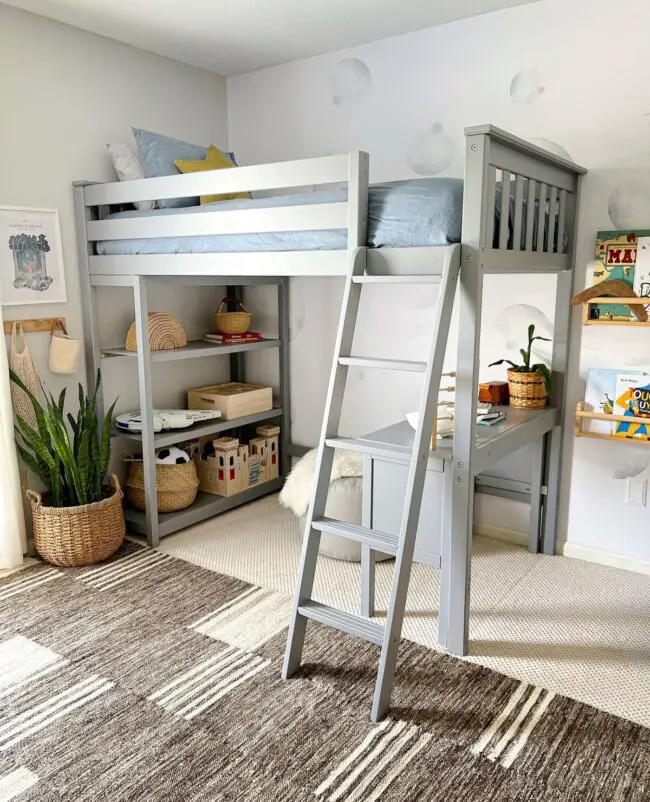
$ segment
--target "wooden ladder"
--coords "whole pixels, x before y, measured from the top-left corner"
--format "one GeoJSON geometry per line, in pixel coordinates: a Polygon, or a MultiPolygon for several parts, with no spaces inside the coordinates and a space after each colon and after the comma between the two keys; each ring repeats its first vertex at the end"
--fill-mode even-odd
{"type": "MultiPolygon", "coordinates": [[[[322,429],[318,447],[313,488],[308,513],[282,674],[285,679],[296,673],[300,666],[308,620],[313,620],[381,646],[381,653],[370,720],[377,722],[385,716],[390,702],[419,519],[426,469],[435,421],[438,396],[459,268],[455,246],[448,248],[441,275],[378,276],[365,274],[367,248],[359,247],[352,251],[346,282],[322,429]],[[412,450],[397,448],[393,456],[410,465],[399,534],[394,535],[325,518],[325,509],[335,448],[350,448],[350,442],[357,442],[357,450],[377,454],[372,445],[337,437],[348,370],[352,366],[393,371],[422,372],[424,380],[420,398],[418,421],[412,450]],[[419,283],[438,283],[440,287],[429,355],[426,362],[403,361],[352,356],[351,351],[363,284],[419,283]],[[365,618],[347,613],[317,602],[312,597],[320,539],[323,531],[362,543],[379,552],[395,555],[396,559],[386,622],[384,626],[365,618]]],[[[384,456],[389,446],[379,446],[384,456]]]]}

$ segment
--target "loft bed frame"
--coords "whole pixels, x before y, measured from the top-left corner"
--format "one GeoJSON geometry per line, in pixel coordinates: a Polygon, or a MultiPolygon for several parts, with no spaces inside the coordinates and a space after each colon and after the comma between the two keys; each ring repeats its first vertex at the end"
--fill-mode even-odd
{"type": "MultiPolygon", "coordinates": [[[[425,275],[434,280],[460,264],[459,300],[460,308],[451,508],[446,510],[441,565],[446,594],[441,598],[440,639],[451,651],[466,653],[474,489],[476,476],[523,446],[535,446],[535,478],[527,487],[515,480],[481,481],[481,491],[530,500],[539,524],[543,552],[554,554],[565,406],[565,378],[569,344],[569,311],[573,285],[575,233],[580,179],[586,170],[491,125],[466,128],[466,156],[461,245],[374,249],[366,247],[368,204],[368,154],[361,153],[116,183],[75,182],[74,189],[88,372],[94,374],[102,358],[97,315],[97,289],[106,286],[132,287],[136,314],[140,403],[143,414],[142,448],[145,467],[146,515],[134,522],[154,547],[161,536],[215,514],[217,508],[206,504],[161,527],[152,499],[156,499],[151,384],[151,360],[147,328],[147,286],[153,282],[237,286],[271,282],[279,285],[280,332],[288,335],[288,279],[293,276],[346,276],[362,248],[367,281],[399,282],[425,275]],[[557,273],[555,324],[551,367],[554,377],[551,405],[544,414],[518,415],[477,438],[475,428],[483,278],[494,273],[557,273]],[[96,254],[97,241],[161,237],[346,229],[346,250],[113,256],[96,254]],[[334,183],[347,184],[348,202],[106,220],[110,213],[138,201],[205,195],[321,186],[334,183]]],[[[287,472],[290,439],[288,337],[281,336],[280,377],[282,408],[281,475],[287,472]]],[[[235,378],[243,379],[243,354],[230,355],[235,378]]]]}

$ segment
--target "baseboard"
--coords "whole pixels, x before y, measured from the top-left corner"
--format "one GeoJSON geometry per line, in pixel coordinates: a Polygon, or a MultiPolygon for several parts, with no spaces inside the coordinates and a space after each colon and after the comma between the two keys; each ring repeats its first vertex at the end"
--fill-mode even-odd
{"type": "MultiPolygon", "coordinates": [[[[571,558],[579,559],[601,565],[626,570],[645,575],[650,575],[650,562],[604,550],[573,543],[565,540],[558,540],[556,554],[571,558]]],[[[474,534],[522,546],[528,546],[528,533],[479,523],[474,525],[474,534]]]]}
{"type": "Polygon", "coordinates": [[[650,562],[604,550],[586,546],[568,541],[559,540],[557,546],[557,554],[615,568],[626,570],[650,576],[650,562]]]}
{"type": "Polygon", "coordinates": [[[528,533],[490,525],[477,523],[473,529],[474,534],[483,536],[497,540],[527,547],[529,538],[528,533]]]}

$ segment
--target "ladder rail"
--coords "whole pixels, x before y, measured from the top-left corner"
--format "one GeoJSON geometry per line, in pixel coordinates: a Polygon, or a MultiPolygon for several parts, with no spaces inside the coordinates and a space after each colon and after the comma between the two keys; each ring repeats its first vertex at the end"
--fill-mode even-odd
{"type": "Polygon", "coordinates": [[[446,256],[433,330],[430,353],[422,389],[418,418],[408,476],[390,599],[373,702],[371,720],[377,722],[387,713],[393,686],[394,676],[413,558],[428,456],[432,446],[431,437],[437,414],[437,400],[442,376],[455,294],[460,270],[460,245],[451,247],[446,256]]]}
{"type": "Polygon", "coordinates": [[[315,479],[307,515],[299,568],[299,581],[296,586],[286,649],[282,671],[283,678],[290,678],[299,669],[308,619],[300,614],[299,609],[304,600],[310,599],[313,587],[321,533],[312,527],[313,520],[324,516],[335,449],[326,447],[325,440],[337,435],[347,374],[347,366],[339,364],[340,357],[349,355],[353,341],[362,285],[352,281],[353,276],[361,275],[366,271],[366,246],[360,246],[351,251],[349,269],[345,286],[323,421],[315,465],[315,479]]]}

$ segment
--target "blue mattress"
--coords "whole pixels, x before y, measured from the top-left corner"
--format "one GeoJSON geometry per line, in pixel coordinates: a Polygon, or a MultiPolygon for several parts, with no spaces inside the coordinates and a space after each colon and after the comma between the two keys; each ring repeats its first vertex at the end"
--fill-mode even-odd
{"type": "MultiPolygon", "coordinates": [[[[463,181],[451,178],[428,178],[392,182],[371,185],[369,192],[368,246],[373,248],[439,246],[461,242],[463,181]]],[[[97,254],[102,255],[170,254],[338,250],[347,248],[347,233],[345,229],[252,234],[191,236],[102,241],[97,242],[97,254]]],[[[175,209],[160,209],[149,212],[130,211],[113,214],[109,219],[121,219],[137,217],[211,213],[225,211],[340,202],[347,200],[347,187],[335,190],[314,192],[305,194],[220,202],[215,204],[175,209]]]]}

